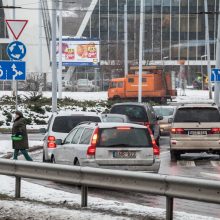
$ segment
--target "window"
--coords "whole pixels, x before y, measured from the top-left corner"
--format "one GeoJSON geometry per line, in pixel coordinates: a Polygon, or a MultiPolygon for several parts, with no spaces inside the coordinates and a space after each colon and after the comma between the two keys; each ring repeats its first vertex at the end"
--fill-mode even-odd
{"type": "Polygon", "coordinates": [[[66,138],[64,143],[66,144],[70,144],[72,141],[73,137],[78,129],[79,128],[75,128],[75,129],[71,131],[71,134],[70,132],[66,138]]]}
{"type": "Polygon", "coordinates": [[[210,122],[208,123],[216,122],[220,122],[220,115],[219,111],[215,108],[202,108],[196,107],[198,108],[182,108],[178,109],[174,119],[174,122],[210,122]]]}
{"type": "Polygon", "coordinates": [[[52,131],[57,132],[64,133],[68,133],[76,126],[81,122],[85,121],[100,122],[100,118],[98,116],[94,116],[78,115],[74,115],[72,116],[57,116],[54,121],[53,128],[52,126],[52,131]]]}
{"type": "Polygon", "coordinates": [[[147,129],[137,128],[120,129],[114,128],[108,128],[104,129],[101,129],[99,142],[97,146],[98,147],[151,147],[152,145],[150,136],[147,129]]]}
{"type": "Polygon", "coordinates": [[[134,83],[134,78],[128,78],[128,82],[130,83],[134,83]]]}
{"type": "Polygon", "coordinates": [[[110,88],[117,88],[117,82],[111,82],[110,84],[110,88]]]}
{"type": "Polygon", "coordinates": [[[79,141],[79,139],[81,135],[84,128],[82,128],[82,127],[78,129],[73,138],[71,143],[73,144],[77,144],[79,141]]]}
{"type": "Polygon", "coordinates": [[[170,107],[165,108],[161,108],[159,107],[154,109],[157,115],[166,116],[164,117],[168,116],[172,116],[174,112],[174,108],[168,108],[170,107]]]}
{"type": "Polygon", "coordinates": [[[147,78],[142,78],[142,83],[146,83],[147,82],[147,78]]]}
{"type": "Polygon", "coordinates": [[[118,82],[118,88],[123,88],[123,82],[118,82]]]}
{"type": "Polygon", "coordinates": [[[89,144],[91,139],[92,133],[93,135],[93,130],[91,129],[86,128],[83,132],[83,133],[81,137],[80,144],[89,144]]]}

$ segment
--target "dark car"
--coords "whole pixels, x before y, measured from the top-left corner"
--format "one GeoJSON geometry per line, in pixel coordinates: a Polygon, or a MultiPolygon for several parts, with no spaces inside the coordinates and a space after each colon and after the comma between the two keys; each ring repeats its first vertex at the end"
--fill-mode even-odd
{"type": "Polygon", "coordinates": [[[130,103],[120,103],[113,105],[109,112],[112,114],[122,114],[128,116],[129,120],[133,123],[144,125],[149,127],[151,130],[153,134],[157,144],[159,146],[160,133],[160,129],[159,125],[158,120],[162,120],[164,118],[161,116],[157,116],[152,106],[148,103],[137,103],[134,102],[130,103]]]}

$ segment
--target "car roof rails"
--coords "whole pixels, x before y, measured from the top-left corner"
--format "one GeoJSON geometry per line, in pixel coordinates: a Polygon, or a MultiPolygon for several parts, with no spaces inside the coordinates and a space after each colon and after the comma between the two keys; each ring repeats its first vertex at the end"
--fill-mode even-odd
{"type": "Polygon", "coordinates": [[[86,124],[90,124],[94,122],[91,121],[83,121],[79,123],[78,122],[77,126],[79,125],[86,124]]]}

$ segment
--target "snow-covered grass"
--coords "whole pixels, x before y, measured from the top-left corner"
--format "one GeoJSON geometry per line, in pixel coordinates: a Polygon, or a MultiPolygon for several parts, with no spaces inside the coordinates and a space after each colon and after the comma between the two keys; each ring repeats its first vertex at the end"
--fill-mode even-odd
{"type": "MultiPolygon", "coordinates": [[[[0,157],[2,157],[7,154],[10,153],[14,152],[13,151],[12,146],[12,141],[10,140],[0,140],[0,157]]],[[[31,148],[35,146],[43,146],[43,142],[41,141],[31,141],[33,140],[29,141],[29,147],[31,148]]]]}
{"type": "MultiPolygon", "coordinates": [[[[34,205],[27,202],[23,202],[15,201],[13,202],[5,200],[4,203],[0,201],[0,207],[1,213],[4,213],[4,209],[9,209],[13,205],[19,209],[11,210],[10,209],[10,213],[20,213],[20,208],[22,211],[25,206],[24,213],[35,216],[36,216],[37,212],[39,220],[46,211],[47,215],[55,216],[53,214],[55,211],[57,219],[66,219],[65,216],[69,214],[74,215],[75,219],[106,219],[104,220],[113,219],[141,219],[145,217],[147,219],[164,219],[165,213],[164,209],[157,208],[153,208],[141,205],[130,203],[124,203],[110,200],[106,200],[98,198],[93,197],[89,197],[89,208],[85,210],[79,208],[81,198],[79,194],[76,194],[53,189],[42,186],[25,181],[22,180],[21,187],[22,185],[21,192],[22,196],[26,199],[45,203],[45,205],[38,205],[33,209],[34,205]],[[61,206],[62,209],[58,208],[54,208],[55,205],[61,206]],[[42,209],[37,209],[37,207],[42,207],[43,212],[38,211],[42,209]],[[49,204],[54,206],[50,208],[49,204]]],[[[14,178],[0,175],[0,193],[11,197],[14,196],[15,182],[14,178]]],[[[217,218],[189,214],[182,212],[175,212],[175,220],[193,220],[197,219],[204,220],[217,220],[217,218]]]]}

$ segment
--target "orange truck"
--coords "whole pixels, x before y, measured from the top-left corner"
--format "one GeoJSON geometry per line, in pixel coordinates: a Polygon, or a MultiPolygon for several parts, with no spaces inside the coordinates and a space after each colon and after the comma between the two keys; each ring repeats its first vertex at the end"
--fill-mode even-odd
{"type": "MultiPolygon", "coordinates": [[[[175,75],[171,76],[171,73],[164,73],[163,68],[155,66],[143,66],[142,81],[142,97],[143,101],[150,101],[150,100],[161,103],[165,103],[169,99],[176,96],[175,79],[175,75]]],[[[108,100],[131,99],[137,99],[138,95],[138,67],[131,67],[130,70],[133,71],[133,74],[129,74],[123,78],[113,78],[110,82],[108,93],[108,100]]]]}

